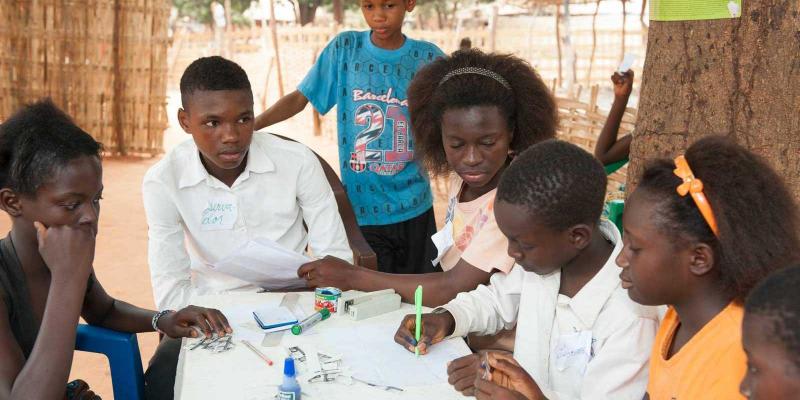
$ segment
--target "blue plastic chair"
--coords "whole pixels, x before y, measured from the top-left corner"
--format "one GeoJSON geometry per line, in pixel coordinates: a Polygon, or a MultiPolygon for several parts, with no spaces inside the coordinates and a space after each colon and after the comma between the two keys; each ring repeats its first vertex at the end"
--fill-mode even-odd
{"type": "Polygon", "coordinates": [[[136,334],[120,332],[100,327],[78,324],[75,350],[103,354],[109,359],[112,381],[114,399],[119,400],[144,400],[144,377],[140,352],[136,334]]]}

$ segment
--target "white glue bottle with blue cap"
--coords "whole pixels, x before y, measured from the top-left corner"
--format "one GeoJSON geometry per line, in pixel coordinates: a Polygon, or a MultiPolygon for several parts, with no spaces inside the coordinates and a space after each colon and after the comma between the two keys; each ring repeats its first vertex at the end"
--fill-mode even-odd
{"type": "Polygon", "coordinates": [[[286,357],[284,364],[284,374],[283,383],[278,388],[277,400],[301,400],[301,389],[296,378],[294,359],[291,357],[286,357]]]}

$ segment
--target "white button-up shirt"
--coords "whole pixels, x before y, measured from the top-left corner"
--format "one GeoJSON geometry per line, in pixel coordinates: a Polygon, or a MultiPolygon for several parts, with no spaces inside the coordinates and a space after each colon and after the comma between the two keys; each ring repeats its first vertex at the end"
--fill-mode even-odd
{"type": "Polygon", "coordinates": [[[625,399],[640,400],[645,393],[648,377],[648,360],[659,322],[659,307],[644,307],[633,302],[621,286],[619,276],[620,270],[614,261],[622,247],[621,234],[614,225],[603,220],[599,226],[604,235],[616,244],[612,254],[599,272],[572,298],[559,294],[560,271],[544,276],[526,271],[517,264],[509,274],[493,274],[488,286],[481,285],[476,290],[460,294],[444,307],[455,317],[456,325],[453,336],[464,336],[472,331],[485,336],[517,325],[514,353],[514,357],[534,379],[548,399],[625,399]]]}
{"type": "Polygon", "coordinates": [[[192,295],[219,293],[232,290],[254,290],[254,286],[247,282],[215,271],[207,267],[254,238],[268,238],[291,250],[303,253],[308,245],[316,256],[332,255],[350,261],[352,256],[333,193],[316,156],[304,145],[278,138],[270,134],[255,133],[250,146],[244,170],[230,188],[207,172],[201,162],[198,148],[192,139],[179,145],[149,170],[144,177],[143,194],[149,229],[148,257],[156,305],[160,309],[178,309],[187,305],[192,295]]]}

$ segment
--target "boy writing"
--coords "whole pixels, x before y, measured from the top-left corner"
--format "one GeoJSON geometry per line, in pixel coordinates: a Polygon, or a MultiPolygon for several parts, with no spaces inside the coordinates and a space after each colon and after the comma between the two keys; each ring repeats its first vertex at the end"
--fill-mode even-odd
{"type": "Polygon", "coordinates": [[[482,379],[475,376],[480,356],[472,355],[454,360],[448,367],[449,380],[457,390],[483,398],[508,398],[519,395],[529,399],[642,399],[647,382],[648,352],[652,345],[658,323],[656,308],[638,306],[629,299],[621,286],[615,259],[622,247],[620,233],[612,223],[600,219],[605,193],[606,178],[601,164],[584,150],[565,142],[550,140],[532,146],[514,160],[501,178],[496,197],[495,212],[498,227],[509,240],[508,254],[518,263],[509,274],[493,274],[488,286],[481,285],[474,291],[462,293],[443,307],[422,316],[422,336],[418,344],[413,338],[415,324],[414,315],[405,318],[395,336],[396,341],[411,351],[417,346],[422,354],[429,346],[449,336],[464,336],[472,332],[485,336],[517,325],[513,358],[492,352],[484,362],[494,369],[482,379]]]}
{"type": "Polygon", "coordinates": [[[255,129],[261,129],[296,115],[310,102],[322,114],[337,106],[339,154],[341,177],[365,238],[376,253],[380,271],[394,273],[413,273],[432,272],[431,260],[437,255],[430,238],[436,231],[428,179],[414,159],[414,141],[410,127],[406,90],[417,69],[444,54],[439,48],[430,43],[411,39],[402,34],[402,26],[406,13],[412,11],[416,4],[416,0],[360,0],[360,7],[370,30],[342,32],[323,50],[314,66],[295,91],[285,96],[256,118],[255,129]]]}

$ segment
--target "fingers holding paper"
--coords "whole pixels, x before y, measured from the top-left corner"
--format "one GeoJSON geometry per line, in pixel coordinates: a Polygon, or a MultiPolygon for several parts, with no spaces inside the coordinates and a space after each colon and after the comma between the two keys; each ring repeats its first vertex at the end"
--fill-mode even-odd
{"type": "Polygon", "coordinates": [[[447,336],[453,332],[455,322],[452,316],[449,312],[435,314],[431,313],[422,315],[422,322],[420,340],[415,340],[416,320],[416,316],[413,314],[406,315],[402,321],[394,337],[395,342],[399,344],[408,350],[413,353],[417,348],[420,354],[426,354],[429,350],[430,346],[441,341],[447,336]]]}
{"type": "Polygon", "coordinates": [[[633,85],[634,77],[634,72],[630,69],[623,72],[616,72],[611,76],[611,80],[613,84],[614,88],[614,92],[615,96],[627,98],[631,94],[633,85]]]}
{"type": "Polygon", "coordinates": [[[327,256],[302,265],[297,271],[298,277],[305,279],[307,287],[336,287],[343,291],[353,289],[351,285],[354,274],[359,267],[354,266],[348,262],[333,256],[327,256]]]}

